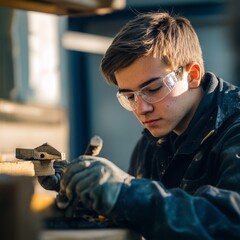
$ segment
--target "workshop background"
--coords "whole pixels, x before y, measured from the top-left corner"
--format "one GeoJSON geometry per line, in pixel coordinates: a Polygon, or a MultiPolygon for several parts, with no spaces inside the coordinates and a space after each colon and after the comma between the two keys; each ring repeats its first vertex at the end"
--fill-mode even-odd
{"type": "Polygon", "coordinates": [[[233,37],[233,17],[237,8],[228,4],[234,2],[239,5],[237,1],[219,0],[127,0],[124,8],[107,14],[76,16],[60,16],[29,11],[0,8],[0,160],[13,159],[16,147],[34,148],[46,142],[57,148],[60,152],[66,152],[68,159],[73,159],[83,154],[90,138],[95,135],[99,135],[103,140],[103,148],[100,155],[109,159],[123,169],[127,170],[132,149],[140,136],[143,128],[133,114],[123,109],[118,102],[116,96],[117,89],[106,84],[99,70],[99,66],[104,53],[113,37],[127,21],[133,18],[137,13],[164,9],[188,17],[197,31],[203,51],[206,71],[212,71],[227,81],[240,85],[238,70],[237,45],[233,37]]]}

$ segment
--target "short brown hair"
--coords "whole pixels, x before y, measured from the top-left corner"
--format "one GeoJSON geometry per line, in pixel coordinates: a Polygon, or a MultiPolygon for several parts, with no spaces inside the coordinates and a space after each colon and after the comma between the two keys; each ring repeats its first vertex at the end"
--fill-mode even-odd
{"type": "Polygon", "coordinates": [[[179,67],[183,67],[192,62],[197,62],[201,65],[202,73],[204,72],[204,67],[201,47],[197,35],[190,22],[190,21],[183,17],[175,15],[173,16],[166,12],[152,12],[148,13],[143,13],[138,15],[126,24],[115,37],[112,43],[106,52],[101,64],[101,71],[108,83],[118,85],[115,76],[115,72],[132,64],[136,60],[142,57],[151,55],[160,59],[174,70],[179,67]]]}

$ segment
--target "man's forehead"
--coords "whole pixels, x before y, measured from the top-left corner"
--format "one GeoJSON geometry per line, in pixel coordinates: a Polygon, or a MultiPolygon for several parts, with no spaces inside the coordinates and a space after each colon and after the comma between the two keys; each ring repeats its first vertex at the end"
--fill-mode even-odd
{"type": "Polygon", "coordinates": [[[141,58],[137,60],[133,63],[127,67],[120,69],[115,72],[115,77],[119,88],[128,88],[133,89],[138,88],[146,84],[144,83],[154,78],[158,78],[164,76],[169,72],[170,72],[170,67],[169,67],[159,59],[154,58],[150,56],[142,58],[141,58]]]}

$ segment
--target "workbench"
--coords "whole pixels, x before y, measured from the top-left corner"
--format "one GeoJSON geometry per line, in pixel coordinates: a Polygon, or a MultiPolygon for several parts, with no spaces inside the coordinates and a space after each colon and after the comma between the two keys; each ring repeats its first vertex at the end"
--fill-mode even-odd
{"type": "Polygon", "coordinates": [[[41,232],[39,240],[140,240],[142,239],[139,235],[132,231],[127,229],[98,229],[94,230],[90,229],[92,230],[46,230],[41,232]]]}

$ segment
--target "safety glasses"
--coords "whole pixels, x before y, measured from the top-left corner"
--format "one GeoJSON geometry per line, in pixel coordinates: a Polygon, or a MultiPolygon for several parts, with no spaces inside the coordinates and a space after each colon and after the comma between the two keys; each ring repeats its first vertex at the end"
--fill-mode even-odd
{"type": "Polygon", "coordinates": [[[174,88],[178,80],[177,75],[182,71],[182,67],[181,67],[176,71],[170,72],[170,73],[163,77],[161,77],[155,80],[137,91],[117,92],[117,97],[120,103],[126,110],[131,111],[132,111],[136,110],[138,103],[138,96],[141,96],[143,100],[149,103],[155,103],[160,101],[164,99],[174,88]]]}

